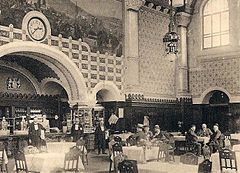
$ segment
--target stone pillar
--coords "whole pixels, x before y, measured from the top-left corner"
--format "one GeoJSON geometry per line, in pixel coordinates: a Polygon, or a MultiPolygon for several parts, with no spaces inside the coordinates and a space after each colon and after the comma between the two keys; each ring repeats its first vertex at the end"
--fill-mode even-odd
{"type": "Polygon", "coordinates": [[[136,90],[139,86],[139,63],[138,32],[138,13],[140,8],[144,3],[144,1],[140,0],[125,0],[125,6],[124,4],[125,10],[124,9],[125,15],[125,24],[124,28],[125,32],[125,83],[125,91],[128,92],[136,91],[136,90]]]}
{"type": "Polygon", "coordinates": [[[178,62],[178,66],[176,75],[177,79],[177,97],[185,97],[189,96],[189,87],[188,68],[188,63],[187,44],[187,29],[188,25],[190,22],[190,15],[187,13],[182,12],[177,14],[177,21],[178,29],[178,33],[180,37],[179,47],[178,62]]]}

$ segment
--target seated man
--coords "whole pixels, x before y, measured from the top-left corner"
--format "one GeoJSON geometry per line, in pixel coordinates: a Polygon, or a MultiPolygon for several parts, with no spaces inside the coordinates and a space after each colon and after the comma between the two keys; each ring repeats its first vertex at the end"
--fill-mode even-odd
{"type": "Polygon", "coordinates": [[[137,142],[141,141],[142,139],[146,140],[146,135],[143,131],[143,125],[142,124],[138,124],[137,127],[137,131],[133,136],[133,138],[135,138],[137,142]]]}
{"type": "Polygon", "coordinates": [[[215,153],[219,148],[221,143],[221,131],[219,129],[218,124],[215,124],[213,127],[213,134],[211,136],[209,144],[210,149],[211,153],[215,153]]]}
{"type": "Polygon", "coordinates": [[[164,141],[167,139],[165,135],[162,133],[160,128],[159,125],[155,125],[154,130],[153,141],[155,139],[159,140],[164,141]]]}
{"type": "Polygon", "coordinates": [[[197,142],[198,138],[198,137],[195,132],[196,128],[195,124],[194,126],[193,124],[187,133],[186,136],[186,142],[190,144],[194,144],[196,146],[197,150],[197,155],[200,156],[201,154],[201,144],[197,142]]]}
{"type": "Polygon", "coordinates": [[[199,136],[204,137],[209,137],[213,134],[211,130],[209,128],[208,129],[206,124],[202,124],[202,128],[199,132],[199,136]]]}

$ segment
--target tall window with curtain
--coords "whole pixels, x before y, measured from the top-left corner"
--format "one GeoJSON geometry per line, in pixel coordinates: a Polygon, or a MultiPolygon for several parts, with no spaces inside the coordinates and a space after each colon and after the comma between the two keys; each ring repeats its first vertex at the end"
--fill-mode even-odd
{"type": "Polygon", "coordinates": [[[208,0],[203,9],[203,48],[209,48],[223,46],[227,45],[230,43],[229,38],[229,9],[228,0],[208,0]]]}

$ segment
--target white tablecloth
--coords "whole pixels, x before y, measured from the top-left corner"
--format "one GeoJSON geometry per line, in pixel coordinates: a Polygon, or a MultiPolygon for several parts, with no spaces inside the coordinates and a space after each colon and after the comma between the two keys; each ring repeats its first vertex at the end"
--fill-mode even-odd
{"type": "Polygon", "coordinates": [[[238,134],[233,134],[229,135],[231,136],[231,139],[239,140],[240,142],[240,133],[236,133],[238,134]]]}
{"type": "Polygon", "coordinates": [[[144,150],[143,147],[131,146],[129,147],[123,147],[123,153],[128,156],[126,157],[131,160],[138,160],[136,161],[140,163],[144,163],[148,160],[152,160],[157,159],[158,153],[158,149],[160,148],[156,147],[151,147],[151,149],[146,149],[144,154],[144,150]]]}
{"type": "MultiPolygon", "coordinates": [[[[203,142],[205,144],[209,142],[210,138],[208,137],[198,137],[198,141],[197,139],[198,142],[203,142]]],[[[174,136],[175,141],[186,141],[186,136],[174,136]]]]}
{"type": "Polygon", "coordinates": [[[65,153],[69,151],[71,147],[76,146],[76,143],[72,142],[49,142],[51,143],[47,143],[47,149],[49,153],[65,153]]]}
{"type": "MultiPolygon", "coordinates": [[[[55,170],[60,170],[64,168],[64,163],[65,153],[39,153],[37,154],[30,154],[26,155],[26,160],[28,168],[31,171],[38,171],[42,173],[52,173],[57,171],[55,170]]],[[[78,166],[80,170],[84,170],[84,167],[82,163],[81,158],[79,158],[79,164],[78,166]]]]}
{"type": "Polygon", "coordinates": [[[3,154],[3,162],[4,163],[2,169],[5,170],[6,169],[5,166],[6,164],[8,164],[8,159],[5,149],[4,151],[0,151],[0,156],[2,156],[2,154],[3,154]],[[3,152],[3,153],[2,153],[3,152]]]}
{"type": "MultiPolygon", "coordinates": [[[[212,173],[218,173],[222,172],[220,170],[220,166],[219,153],[215,153],[211,156],[212,166],[212,173]]],[[[238,152],[239,151],[235,151],[236,153],[237,162],[238,168],[238,172],[236,173],[240,173],[240,169],[239,171],[240,165],[240,151],[238,152]]],[[[226,172],[228,173],[228,172],[230,173],[231,171],[231,169],[227,169],[226,172]]]]}

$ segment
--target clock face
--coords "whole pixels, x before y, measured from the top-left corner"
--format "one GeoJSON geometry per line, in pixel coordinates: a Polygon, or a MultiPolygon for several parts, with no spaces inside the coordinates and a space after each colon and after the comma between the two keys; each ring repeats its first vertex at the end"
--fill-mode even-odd
{"type": "Polygon", "coordinates": [[[39,18],[34,17],[36,18],[31,18],[28,23],[28,32],[30,37],[36,41],[41,41],[45,38],[46,34],[46,26],[44,22],[39,18]]]}

